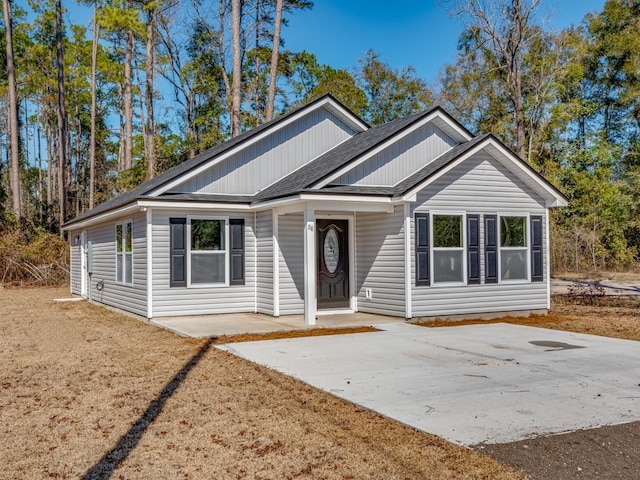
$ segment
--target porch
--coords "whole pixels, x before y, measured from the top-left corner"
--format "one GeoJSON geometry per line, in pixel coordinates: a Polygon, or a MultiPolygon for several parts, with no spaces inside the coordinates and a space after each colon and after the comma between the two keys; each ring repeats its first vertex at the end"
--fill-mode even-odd
{"type": "Polygon", "coordinates": [[[255,313],[185,316],[165,317],[151,320],[151,324],[164,328],[184,337],[203,338],[226,335],[234,335],[246,333],[268,333],[282,331],[289,331],[318,328],[342,328],[366,326],[385,323],[405,323],[404,318],[365,313],[340,314],[319,316],[314,325],[305,324],[305,315],[289,315],[278,317],[255,313]]]}

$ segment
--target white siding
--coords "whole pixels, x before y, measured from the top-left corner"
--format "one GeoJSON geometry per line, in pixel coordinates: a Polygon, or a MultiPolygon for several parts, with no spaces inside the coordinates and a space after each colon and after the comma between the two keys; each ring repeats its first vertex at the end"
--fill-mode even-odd
{"type": "Polygon", "coordinates": [[[270,211],[257,212],[256,217],[256,231],[257,253],[256,265],[257,271],[257,312],[273,315],[273,241],[272,212],[270,211]]]}
{"type": "Polygon", "coordinates": [[[141,212],[131,217],[127,217],[87,228],[87,240],[93,242],[93,272],[90,282],[90,300],[105,304],[146,317],[147,311],[147,265],[146,214],[141,212]],[[131,219],[133,223],[133,285],[116,284],[115,277],[116,256],[115,249],[115,227],[116,223],[131,219]],[[99,282],[103,282],[103,289],[99,292],[96,286],[99,282]]]}
{"type": "Polygon", "coordinates": [[[186,193],[225,194],[253,194],[278,180],[356,133],[324,108],[319,108],[262,140],[244,149],[237,154],[217,164],[186,182],[176,187],[172,191],[186,193]]]}
{"type": "Polygon", "coordinates": [[[408,135],[340,177],[331,183],[347,185],[376,185],[393,186],[421,168],[440,155],[455,146],[457,143],[431,122],[408,135]]]}
{"type": "Polygon", "coordinates": [[[303,213],[295,214],[279,215],[278,220],[279,266],[279,291],[280,311],[281,315],[304,313],[304,249],[303,236],[304,232],[303,213]]]}
{"type": "Polygon", "coordinates": [[[70,271],[71,293],[75,295],[81,295],[81,256],[80,231],[74,231],[69,233],[70,245],[70,271]]]}
{"type": "MultiPolygon", "coordinates": [[[[546,216],[547,212],[542,199],[492,157],[483,152],[467,160],[420,193],[412,211],[449,211],[482,214],[514,213],[546,216]]],[[[544,248],[544,282],[515,284],[484,284],[484,222],[482,218],[480,223],[481,259],[481,284],[461,286],[415,286],[415,252],[414,237],[415,222],[412,214],[411,224],[412,246],[411,262],[412,312],[412,317],[487,313],[491,312],[547,309],[547,273],[546,257],[548,253],[544,248]]],[[[548,234],[543,220],[543,243],[548,234]]]]}
{"type": "Polygon", "coordinates": [[[153,209],[153,317],[188,315],[255,312],[255,292],[254,288],[255,276],[255,230],[253,213],[247,213],[216,211],[198,211],[198,214],[227,216],[235,219],[245,218],[245,285],[237,285],[222,287],[190,288],[184,287],[170,287],[170,265],[169,261],[170,233],[169,217],[186,217],[186,213],[182,211],[154,210],[153,209]]]}
{"type": "Polygon", "coordinates": [[[376,313],[397,316],[405,316],[404,277],[404,206],[396,206],[393,214],[373,213],[358,213],[356,219],[356,290],[358,297],[358,311],[376,313]],[[369,288],[373,291],[371,301],[365,298],[365,288],[369,288]]]}

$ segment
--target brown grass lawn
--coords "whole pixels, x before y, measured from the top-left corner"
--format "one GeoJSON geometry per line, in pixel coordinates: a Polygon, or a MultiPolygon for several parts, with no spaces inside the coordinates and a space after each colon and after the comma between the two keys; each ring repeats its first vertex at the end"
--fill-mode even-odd
{"type": "Polygon", "coordinates": [[[14,479],[73,478],[137,478],[274,479],[297,478],[359,479],[390,478],[396,479],[457,478],[518,479],[524,475],[477,452],[450,444],[437,437],[421,433],[310,387],[295,380],[214,349],[208,341],[193,341],[88,303],[53,303],[52,298],[68,296],[68,288],[0,289],[0,478],[14,479]]]}
{"type": "Polygon", "coordinates": [[[502,322],[590,334],[640,341],[640,298],[620,298],[611,298],[613,304],[618,303],[622,305],[612,306],[596,306],[554,303],[552,310],[546,315],[533,315],[529,317],[506,317],[490,320],[472,320],[454,321],[439,320],[420,322],[422,326],[434,327],[483,323],[495,323],[502,322]]]}

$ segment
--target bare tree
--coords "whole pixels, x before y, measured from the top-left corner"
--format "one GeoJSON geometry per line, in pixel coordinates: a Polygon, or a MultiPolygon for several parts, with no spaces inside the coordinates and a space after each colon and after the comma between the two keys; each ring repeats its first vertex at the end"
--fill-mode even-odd
{"type": "Polygon", "coordinates": [[[9,104],[9,119],[8,123],[10,138],[10,183],[12,194],[12,205],[14,213],[17,219],[21,219],[21,186],[19,146],[19,107],[17,93],[17,88],[15,75],[12,24],[12,16],[10,0],[3,0],[3,8],[6,42],[6,58],[9,104]]]}
{"type": "Polygon", "coordinates": [[[522,65],[524,53],[528,44],[539,31],[531,28],[536,10],[540,0],[457,0],[452,15],[463,17],[469,23],[468,27],[475,36],[478,47],[487,48],[493,53],[498,68],[504,72],[510,94],[516,131],[516,153],[524,159],[525,154],[525,136],[526,120],[524,115],[522,65]]]}
{"type": "Polygon", "coordinates": [[[280,32],[281,28],[283,5],[283,0],[276,0],[276,12],[274,28],[273,43],[270,70],[269,86],[268,90],[267,101],[265,116],[266,121],[273,119],[276,88],[278,62],[279,56],[280,32]]]}
{"type": "Polygon", "coordinates": [[[241,27],[242,5],[242,0],[232,0],[232,37],[233,59],[232,86],[231,99],[231,136],[234,137],[240,134],[240,119],[241,97],[241,77],[242,73],[241,68],[241,27]]]}

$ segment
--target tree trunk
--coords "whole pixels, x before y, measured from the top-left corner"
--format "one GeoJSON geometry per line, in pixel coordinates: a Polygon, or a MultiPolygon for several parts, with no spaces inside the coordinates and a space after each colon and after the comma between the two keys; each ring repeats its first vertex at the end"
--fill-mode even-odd
{"type": "Polygon", "coordinates": [[[53,208],[54,198],[55,180],[53,167],[54,159],[54,143],[50,120],[50,112],[46,108],[44,117],[45,135],[47,146],[47,225],[50,230],[53,224],[53,208]]]}
{"type": "Polygon", "coordinates": [[[56,0],[56,52],[58,96],[57,107],[58,133],[58,177],[59,199],[59,216],[60,236],[64,238],[64,233],[61,228],[66,220],[67,208],[67,193],[66,189],[67,183],[67,134],[65,96],[64,71],[63,36],[63,30],[62,9],[61,0],[56,0]]]}
{"type": "Polygon", "coordinates": [[[241,42],[240,38],[241,30],[241,0],[232,0],[232,38],[233,60],[232,85],[231,131],[231,136],[234,137],[240,134],[240,115],[241,93],[241,42]]]}
{"type": "Polygon", "coordinates": [[[133,32],[130,28],[127,33],[127,41],[125,51],[124,93],[124,115],[125,119],[124,138],[124,147],[123,170],[128,170],[132,168],[133,130],[133,110],[132,87],[132,62],[134,43],[134,37],[133,32]]]}
{"type": "Polygon", "coordinates": [[[9,109],[9,117],[8,126],[10,137],[10,183],[12,195],[12,208],[16,219],[20,220],[21,216],[21,191],[20,168],[19,143],[19,107],[17,95],[17,89],[14,66],[14,57],[12,27],[12,17],[10,0],[3,0],[3,8],[6,42],[6,60],[8,87],[9,109]]]}
{"type": "Polygon", "coordinates": [[[146,111],[147,115],[146,134],[147,174],[148,179],[155,177],[155,131],[154,108],[154,88],[155,66],[154,46],[155,42],[155,28],[156,7],[151,7],[148,12],[148,17],[146,33],[146,70],[145,75],[146,111]]]}
{"type": "Polygon", "coordinates": [[[267,121],[273,119],[276,88],[277,75],[277,71],[279,55],[280,34],[283,5],[283,0],[276,0],[276,13],[274,29],[273,44],[270,69],[269,84],[265,119],[267,121]]]}
{"type": "Polygon", "coordinates": [[[91,75],[91,96],[90,119],[90,168],[89,191],[89,209],[94,208],[95,198],[95,181],[96,159],[96,111],[97,107],[96,103],[96,88],[97,62],[99,31],[99,26],[97,18],[98,9],[97,4],[97,0],[94,0],[94,7],[92,52],[91,75]]]}

